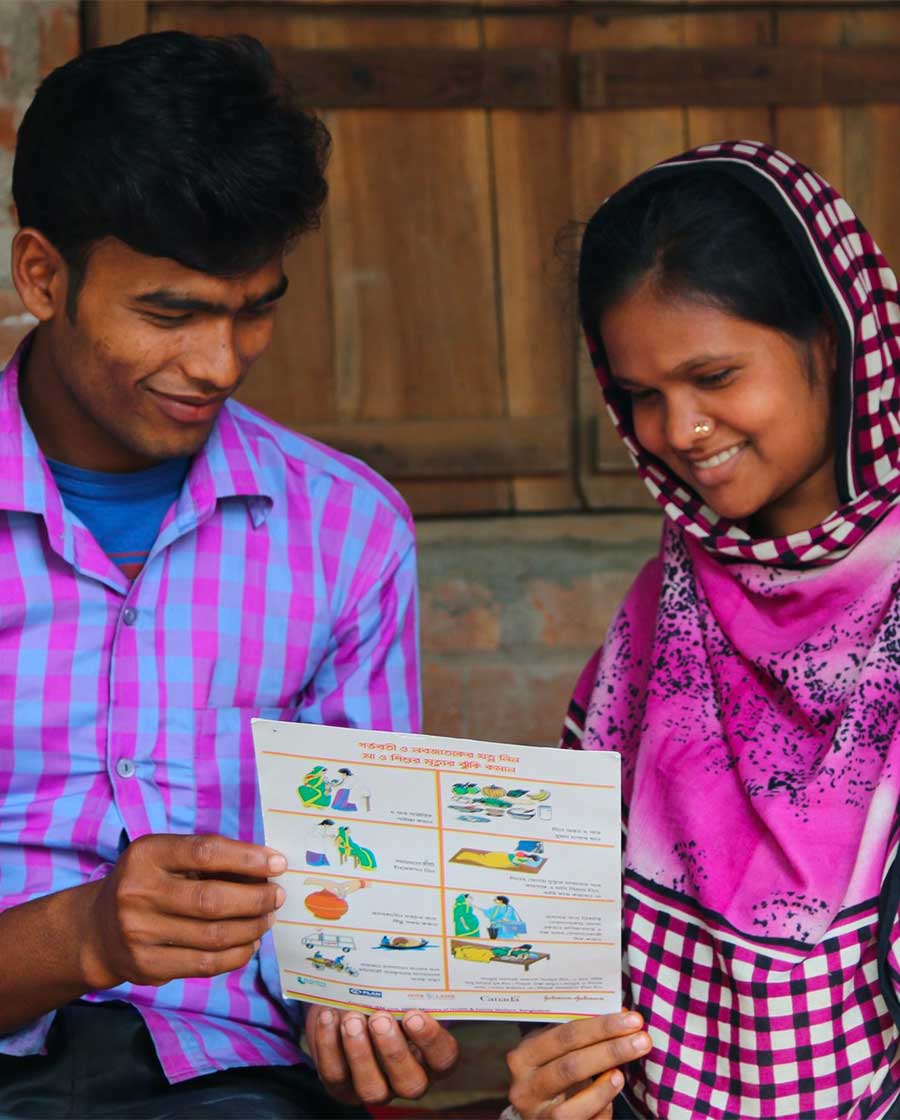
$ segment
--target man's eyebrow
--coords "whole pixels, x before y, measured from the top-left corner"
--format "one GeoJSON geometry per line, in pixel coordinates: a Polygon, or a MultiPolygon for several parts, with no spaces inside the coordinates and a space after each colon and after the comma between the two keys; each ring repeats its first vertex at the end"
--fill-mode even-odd
{"type": "MultiPolygon", "coordinates": [[[[230,314],[232,309],[225,304],[204,300],[167,288],[159,288],[135,297],[135,303],[163,310],[178,312],[193,312],[211,314],[230,314]]],[[[282,275],[278,283],[257,298],[245,302],[239,310],[243,311],[254,310],[273,303],[283,297],[287,290],[289,281],[286,275],[282,275]]]]}

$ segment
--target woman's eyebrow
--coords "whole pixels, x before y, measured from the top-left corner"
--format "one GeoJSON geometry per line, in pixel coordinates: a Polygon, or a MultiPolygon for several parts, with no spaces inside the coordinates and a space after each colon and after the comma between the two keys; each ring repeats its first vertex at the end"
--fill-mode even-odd
{"type": "MultiPolygon", "coordinates": [[[[723,354],[706,353],[697,355],[685,360],[663,374],[663,377],[669,378],[682,376],[709,365],[720,365],[733,363],[738,356],[731,354],[723,354]]],[[[647,388],[648,386],[643,383],[616,373],[609,369],[609,376],[614,385],[623,389],[638,388],[647,388]]]]}

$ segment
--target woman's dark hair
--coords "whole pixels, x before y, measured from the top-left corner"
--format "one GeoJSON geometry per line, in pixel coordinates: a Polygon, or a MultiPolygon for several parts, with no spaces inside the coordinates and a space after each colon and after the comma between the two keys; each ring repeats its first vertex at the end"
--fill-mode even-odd
{"type": "Polygon", "coordinates": [[[304,231],[316,227],[327,192],[324,171],[331,141],[324,124],[295,105],[289,90],[277,77],[268,51],[252,37],[205,38],[174,31],[139,36],[117,45],[92,50],[53,71],[41,84],[19,128],[12,189],[20,224],[37,228],[53,242],[71,270],[70,315],[92,244],[106,237],[117,238],[142,254],[174,259],[188,268],[220,276],[238,275],[256,270],[304,231]]]}
{"type": "Polygon", "coordinates": [[[705,302],[731,315],[773,328],[801,342],[810,342],[828,320],[827,305],[801,254],[773,209],[749,188],[726,172],[700,168],[664,175],[613,198],[593,219],[585,231],[580,257],[578,287],[582,322],[597,336],[601,316],[646,278],[660,294],[705,302]]]}

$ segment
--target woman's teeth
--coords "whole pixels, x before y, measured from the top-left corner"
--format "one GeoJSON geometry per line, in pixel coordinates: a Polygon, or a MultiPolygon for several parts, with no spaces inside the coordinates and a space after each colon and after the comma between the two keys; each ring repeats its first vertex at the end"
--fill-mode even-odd
{"type": "Polygon", "coordinates": [[[709,469],[720,465],[728,461],[736,455],[742,448],[744,444],[737,444],[705,460],[694,461],[694,467],[701,469],[709,469]]]}

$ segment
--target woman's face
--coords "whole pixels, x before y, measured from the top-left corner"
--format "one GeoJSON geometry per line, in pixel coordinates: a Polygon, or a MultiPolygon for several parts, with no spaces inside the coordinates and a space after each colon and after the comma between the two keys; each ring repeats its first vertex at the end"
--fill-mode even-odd
{"type": "Polygon", "coordinates": [[[735,521],[748,521],[754,536],[783,536],[817,525],[838,506],[831,437],[831,389],[834,363],[832,339],[826,329],[811,344],[802,344],[773,329],[725,313],[699,301],[661,295],[646,281],[602,316],[599,326],[613,381],[631,396],[635,436],[644,448],[663,462],[719,515],[735,521]]]}

